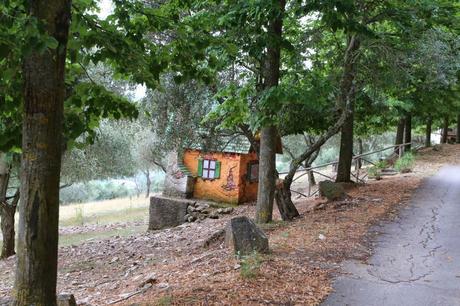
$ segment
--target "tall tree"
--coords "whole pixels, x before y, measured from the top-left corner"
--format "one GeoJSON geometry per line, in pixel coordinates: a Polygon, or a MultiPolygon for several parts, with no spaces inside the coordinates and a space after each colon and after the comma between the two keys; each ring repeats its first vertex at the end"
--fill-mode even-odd
{"type": "Polygon", "coordinates": [[[61,160],[63,107],[65,95],[65,85],[64,81],[66,52],[71,14],[71,2],[67,0],[55,0],[51,1],[37,0],[29,4],[29,15],[43,24],[44,34],[56,41],[56,46],[43,51],[35,50],[25,57],[23,69],[24,79],[24,107],[21,178],[21,197],[17,265],[14,292],[14,305],[56,305],[57,250],[58,242],[59,194],[59,181],[61,160]]]}
{"type": "MultiPolygon", "coordinates": [[[[256,222],[261,223],[266,223],[272,221],[273,201],[274,203],[276,172],[276,146],[278,134],[276,126],[270,124],[262,127],[260,135],[259,170],[259,184],[256,208],[256,222]]],[[[278,0],[273,2],[274,6],[271,20],[269,21],[268,32],[269,41],[268,39],[267,51],[263,76],[264,78],[264,89],[269,91],[279,85],[280,71],[281,49],[283,20],[285,5],[285,0],[278,0]]]]}

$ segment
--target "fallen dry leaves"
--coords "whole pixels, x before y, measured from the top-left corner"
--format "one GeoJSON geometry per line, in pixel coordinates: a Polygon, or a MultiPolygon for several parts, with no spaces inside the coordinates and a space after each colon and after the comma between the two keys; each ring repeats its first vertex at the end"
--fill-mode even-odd
{"type": "MultiPolygon", "coordinates": [[[[445,163],[460,163],[460,146],[447,145],[437,152],[427,148],[420,153],[414,173],[386,177],[380,181],[370,181],[365,185],[359,185],[347,191],[351,198],[344,202],[327,203],[323,209],[312,209],[323,200],[317,199],[304,200],[296,203],[302,216],[291,223],[276,222],[265,229],[270,240],[271,254],[263,256],[259,272],[255,278],[243,278],[240,274],[241,267],[236,257],[224,248],[220,239],[207,247],[203,246],[209,237],[224,227],[229,218],[239,215],[254,215],[254,206],[249,205],[238,207],[232,215],[218,220],[207,219],[200,223],[188,224],[172,229],[147,233],[126,238],[115,237],[60,249],[59,268],[59,292],[73,292],[80,304],[103,305],[119,300],[116,305],[296,305],[318,305],[331,291],[331,279],[335,273],[340,271],[340,264],[347,259],[365,260],[371,253],[371,240],[376,231],[370,231],[371,227],[379,222],[388,222],[394,218],[424,177],[431,175],[445,163]],[[132,292],[140,292],[131,296],[132,292]]],[[[12,287],[14,261],[11,259],[0,263],[0,299],[8,295],[12,287]]]]}

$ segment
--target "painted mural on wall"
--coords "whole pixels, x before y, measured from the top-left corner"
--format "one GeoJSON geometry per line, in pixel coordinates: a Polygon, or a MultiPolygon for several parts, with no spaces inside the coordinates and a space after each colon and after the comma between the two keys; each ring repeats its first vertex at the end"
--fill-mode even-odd
{"type": "Polygon", "coordinates": [[[234,166],[229,169],[226,179],[226,184],[225,184],[220,187],[226,191],[232,191],[237,189],[237,185],[235,182],[233,173],[233,169],[237,168],[234,166]]]}

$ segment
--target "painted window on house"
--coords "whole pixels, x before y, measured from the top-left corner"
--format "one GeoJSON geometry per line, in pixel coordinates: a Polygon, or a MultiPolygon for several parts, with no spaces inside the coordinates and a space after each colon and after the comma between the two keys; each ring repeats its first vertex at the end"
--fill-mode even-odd
{"type": "Polygon", "coordinates": [[[205,159],[199,159],[198,163],[198,176],[202,177],[204,179],[210,179],[210,180],[219,178],[220,176],[220,162],[215,160],[205,159]]]}
{"type": "Polygon", "coordinates": [[[258,161],[253,161],[248,163],[248,181],[251,182],[258,182],[259,176],[259,165],[258,161]]]}

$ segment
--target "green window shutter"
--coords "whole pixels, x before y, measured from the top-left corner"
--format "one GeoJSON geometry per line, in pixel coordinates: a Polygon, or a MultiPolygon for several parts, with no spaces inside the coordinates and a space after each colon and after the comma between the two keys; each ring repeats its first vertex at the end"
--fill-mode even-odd
{"type": "Polygon", "coordinates": [[[220,178],[221,164],[221,162],[220,161],[216,161],[216,165],[214,178],[220,178]]]}
{"type": "Polygon", "coordinates": [[[197,172],[198,177],[202,177],[203,171],[203,159],[198,159],[198,174],[197,172]]]}

